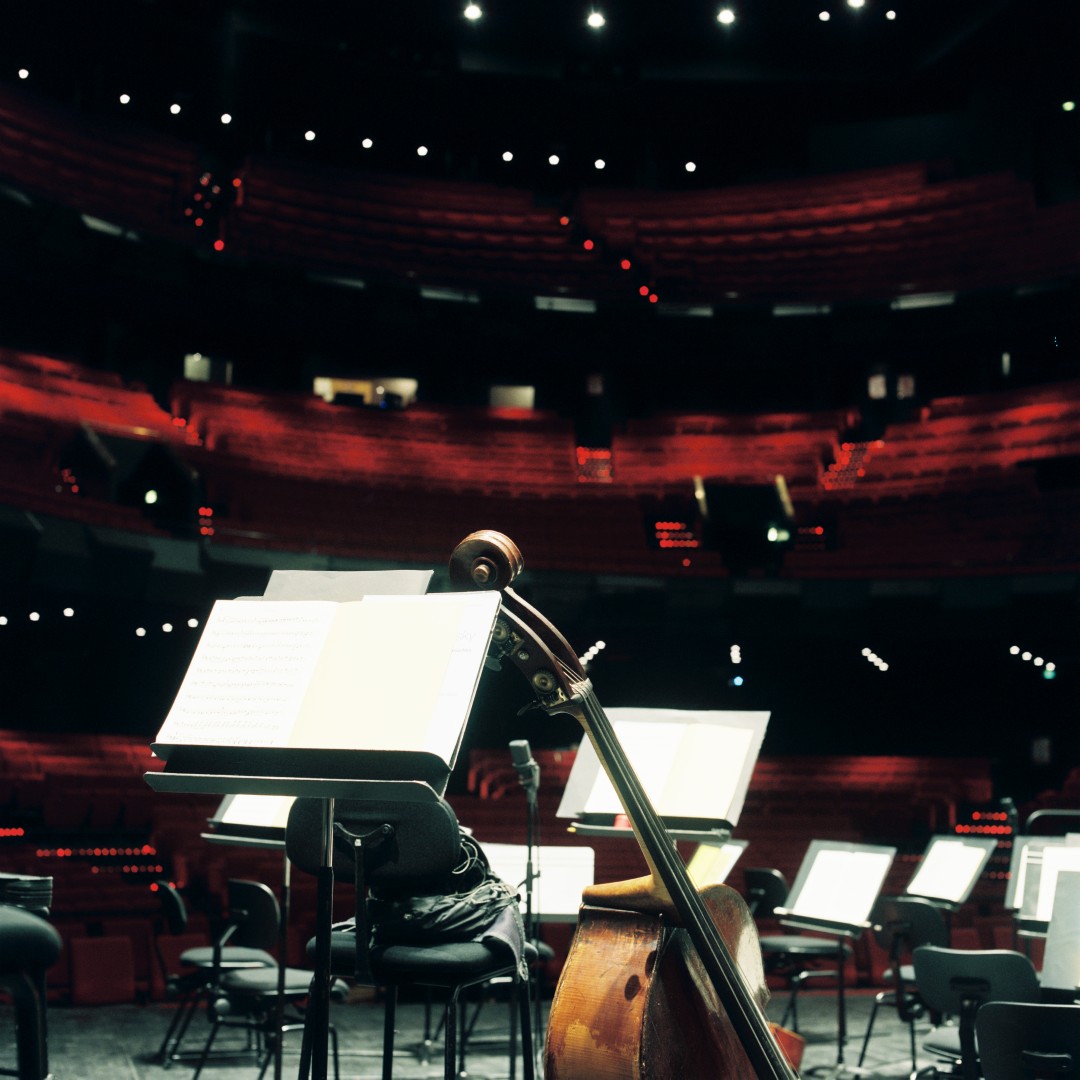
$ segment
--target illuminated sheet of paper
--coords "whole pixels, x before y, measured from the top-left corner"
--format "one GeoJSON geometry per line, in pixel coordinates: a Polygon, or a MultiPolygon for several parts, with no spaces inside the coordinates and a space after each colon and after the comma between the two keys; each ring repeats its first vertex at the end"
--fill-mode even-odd
{"type": "Polygon", "coordinates": [[[892,861],[891,855],[884,853],[825,849],[819,852],[791,910],[793,914],[806,918],[857,926],[867,920],[892,861]]]}
{"type": "MultiPolygon", "coordinates": [[[[757,736],[753,729],[698,721],[682,724],[644,721],[622,722],[613,719],[613,726],[627,758],[658,814],[669,817],[731,820],[733,803],[749,752],[757,736]]],[[[622,813],[621,802],[606,773],[600,771],[582,813],[622,813]]]]}
{"type": "Polygon", "coordinates": [[[701,843],[687,864],[687,873],[696,887],[700,888],[713,884],[723,884],[746,847],[746,842],[730,842],[719,845],[701,843]]]}
{"type": "Polygon", "coordinates": [[[251,826],[264,828],[285,829],[294,797],[284,796],[245,794],[238,794],[230,797],[229,805],[224,815],[218,819],[220,824],[235,826],[251,826]]]}
{"type": "Polygon", "coordinates": [[[1075,992],[1080,986],[1080,872],[1062,870],[1058,873],[1054,892],[1053,911],[1047,933],[1040,982],[1043,987],[1075,992]]]}
{"type": "MultiPolygon", "coordinates": [[[[595,851],[590,847],[547,845],[534,860],[533,913],[546,921],[576,921],[584,888],[595,881],[595,851]]],[[[521,911],[525,911],[525,885],[527,862],[527,847],[519,845],[481,842],[495,874],[520,893],[521,911]]]]}
{"type": "Polygon", "coordinates": [[[428,751],[453,764],[479,679],[500,600],[498,593],[477,593],[371,596],[355,602],[303,601],[218,601],[214,607],[175,700],[156,741],[166,745],[428,751]]]}
{"type": "Polygon", "coordinates": [[[909,894],[959,902],[966,894],[974,876],[978,874],[985,860],[985,854],[981,849],[967,846],[961,841],[939,841],[931,846],[905,891],[909,894]]]}
{"type": "Polygon", "coordinates": [[[1080,845],[1061,845],[1044,848],[1043,853],[1042,865],[1037,908],[1035,914],[1035,920],[1049,922],[1054,912],[1054,898],[1059,874],[1066,871],[1080,871],[1080,845]]]}

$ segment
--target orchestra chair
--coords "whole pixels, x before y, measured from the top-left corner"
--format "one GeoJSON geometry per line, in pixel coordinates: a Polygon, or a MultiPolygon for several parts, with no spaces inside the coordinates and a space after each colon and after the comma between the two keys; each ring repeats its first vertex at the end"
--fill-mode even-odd
{"type": "Polygon", "coordinates": [[[948,947],[950,938],[948,923],[941,907],[924,898],[892,896],[878,898],[871,915],[872,931],[878,944],[888,955],[889,965],[883,973],[883,981],[891,986],[875,995],[857,1066],[862,1067],[879,1008],[884,1004],[895,1005],[900,1021],[909,1027],[913,1073],[917,1071],[916,1022],[927,1013],[926,1006],[916,987],[912,955],[915,948],[925,945],[948,947]]]}
{"type": "Polygon", "coordinates": [[[0,1069],[3,1074],[16,1076],[20,1080],[45,1080],[49,1077],[47,1027],[46,972],[58,961],[61,950],[61,938],[55,927],[41,916],[14,905],[0,904],[0,988],[7,992],[14,1008],[15,1020],[17,1070],[0,1069]]]}
{"type": "MultiPolygon", "coordinates": [[[[372,889],[383,899],[438,896],[462,861],[462,834],[455,812],[443,798],[397,801],[384,797],[373,801],[342,799],[334,800],[333,870],[352,879],[355,890],[355,930],[334,930],[330,938],[330,974],[384,989],[382,1080],[392,1080],[398,990],[409,987],[441,991],[445,1000],[441,1025],[444,1035],[444,1080],[453,1080],[464,1071],[464,1012],[460,995],[469,988],[507,978],[511,980],[510,1037],[510,1077],[515,1076],[518,1023],[521,1030],[521,1048],[524,1080],[534,1080],[535,1068],[530,1011],[529,981],[512,951],[478,940],[449,940],[426,944],[389,944],[371,947],[367,902],[372,889]]],[[[323,805],[318,799],[298,798],[291,808],[286,831],[286,852],[295,866],[309,873],[318,873],[323,842],[323,805]]],[[[536,951],[526,943],[523,956],[524,966],[536,961],[536,951]]],[[[306,1050],[299,1077],[307,1080],[310,1054],[306,1050]]],[[[308,956],[316,956],[316,938],[308,944],[308,956]]]]}
{"type": "Polygon", "coordinates": [[[1058,1004],[1007,1002],[991,1002],[980,1009],[976,1019],[976,1037],[984,1080],[1044,1080],[1052,1077],[1067,1080],[1080,1076],[1080,1004],[1058,1004]]]}
{"type": "MultiPolygon", "coordinates": [[[[946,1071],[965,1080],[979,1080],[980,1069],[976,1027],[977,1013],[988,1003],[997,1001],[1035,1003],[1041,998],[1038,976],[1030,959],[1022,953],[1003,949],[965,950],[923,945],[912,951],[916,991],[929,1010],[943,1018],[943,1022],[936,1024],[922,1043],[923,1049],[947,1065],[946,1071]]],[[[934,1065],[919,1071],[916,1076],[936,1075],[939,1071],[934,1065]]]]}
{"type": "MultiPolygon", "coordinates": [[[[815,978],[838,976],[839,966],[846,963],[853,953],[851,946],[841,940],[814,934],[762,934],[759,939],[766,975],[775,975],[785,979],[790,994],[779,1025],[798,1033],[797,1005],[799,992],[804,985],[815,978]]],[[[775,909],[785,905],[789,891],[788,883],[780,871],[773,868],[748,867],[743,870],[748,908],[757,921],[773,918],[775,909]]]]}
{"type": "Polygon", "coordinates": [[[161,903],[161,925],[155,940],[155,950],[168,998],[179,1003],[158,1050],[152,1059],[166,1068],[181,1057],[180,1047],[192,1019],[201,1003],[207,999],[209,990],[220,972],[262,968],[277,968],[274,956],[264,949],[231,944],[216,949],[214,945],[199,945],[184,949],[179,955],[179,971],[173,971],[162,945],[163,933],[179,938],[188,931],[189,913],[183,897],[173,883],[160,879],[155,884],[161,903]]]}
{"type": "MultiPolygon", "coordinates": [[[[214,967],[209,985],[209,1012],[211,1027],[191,1079],[196,1080],[209,1059],[215,1040],[222,1029],[242,1029],[248,1037],[240,1053],[254,1054],[259,1067],[258,1080],[264,1076],[278,1049],[278,1045],[287,1031],[304,1031],[304,1016],[295,1009],[309,996],[313,972],[307,969],[280,967],[275,960],[272,967],[226,968],[219,964],[214,967]]],[[[227,882],[228,917],[225,926],[214,947],[220,953],[233,941],[249,949],[270,950],[279,941],[281,913],[278,901],[272,890],[262,882],[232,879],[227,882]]],[[[335,1078],[339,1076],[339,1059],[336,1032],[331,1025],[329,1032],[333,1054],[335,1078]]],[[[234,1057],[238,1051],[220,1051],[220,1055],[234,1057]]]]}

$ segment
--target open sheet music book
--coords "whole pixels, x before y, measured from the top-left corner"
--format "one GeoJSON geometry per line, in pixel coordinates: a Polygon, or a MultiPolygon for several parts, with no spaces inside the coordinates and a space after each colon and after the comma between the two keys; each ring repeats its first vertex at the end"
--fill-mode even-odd
{"type": "MultiPolygon", "coordinates": [[[[625,707],[606,710],[624,752],[656,810],[668,826],[696,823],[703,829],[713,825],[734,826],[738,822],[769,719],[769,712],[734,711],[706,711],[625,707]]],[[[609,823],[623,811],[619,798],[590,742],[584,741],[578,750],[557,815],[595,824],[609,823]]]]}
{"type": "Polygon", "coordinates": [[[444,783],[455,763],[500,604],[499,593],[467,592],[417,595],[368,595],[354,601],[253,599],[216,602],[171,709],[151,749],[170,764],[187,747],[214,748],[231,771],[273,771],[274,753],[319,751],[319,775],[418,779],[444,783]]]}

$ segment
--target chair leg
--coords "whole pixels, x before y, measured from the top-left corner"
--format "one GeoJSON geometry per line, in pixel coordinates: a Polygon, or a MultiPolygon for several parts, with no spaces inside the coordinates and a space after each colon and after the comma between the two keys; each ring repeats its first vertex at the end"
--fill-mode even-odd
{"type": "Polygon", "coordinates": [[[877,1012],[882,1003],[892,996],[890,991],[881,991],[875,996],[864,1037],[858,1062],[856,1067],[862,1067],[875,1022],[877,1012]]]}
{"type": "Polygon", "coordinates": [[[44,969],[40,974],[24,969],[5,972],[2,980],[4,988],[10,993],[15,1012],[16,1047],[19,1080],[47,1080],[49,1075],[47,1043],[47,1023],[44,969]]]}
{"type": "Polygon", "coordinates": [[[453,987],[449,994],[446,1005],[445,1041],[444,1060],[444,1080],[456,1080],[457,1050],[458,1000],[461,987],[453,987]]]}
{"type": "Polygon", "coordinates": [[[523,1070],[523,1080],[534,1080],[535,1072],[535,1055],[533,1043],[533,1033],[531,1023],[530,981],[525,979],[520,981],[518,988],[523,1070]]]}
{"type": "Polygon", "coordinates": [[[190,1080],[197,1080],[209,1057],[212,1044],[221,1026],[220,1021],[215,1018],[212,1022],[211,1029],[204,1047],[193,1074],[190,1080]]]}
{"type": "Polygon", "coordinates": [[[390,984],[385,989],[384,1026],[382,1080],[392,1080],[397,998],[397,984],[390,984]]]}

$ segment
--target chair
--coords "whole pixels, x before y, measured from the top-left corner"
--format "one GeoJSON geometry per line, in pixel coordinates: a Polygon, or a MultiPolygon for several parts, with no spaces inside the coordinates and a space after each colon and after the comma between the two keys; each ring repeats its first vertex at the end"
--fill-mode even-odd
{"type": "Polygon", "coordinates": [[[984,1080],[1041,1080],[1045,1078],[1067,1078],[1080,1076],[1080,1005],[1007,1002],[990,1002],[980,1010],[976,1018],[976,1037],[984,1080]]]}
{"type": "MultiPolygon", "coordinates": [[[[275,961],[273,967],[255,967],[229,970],[215,964],[209,988],[212,998],[210,1005],[211,1028],[192,1077],[197,1080],[208,1060],[217,1035],[224,1028],[240,1028],[249,1036],[244,1051],[255,1055],[260,1067],[257,1080],[264,1075],[285,1032],[304,1030],[304,1017],[295,1011],[296,1005],[309,995],[312,977],[311,970],[279,966],[275,961]],[[291,1014],[284,1012],[287,1006],[295,1007],[291,1014]]],[[[280,908],[273,892],[261,882],[232,879],[227,882],[228,921],[214,948],[220,952],[234,938],[248,948],[269,949],[277,943],[280,930],[280,908]]],[[[336,1033],[331,1026],[329,1033],[333,1050],[335,1077],[340,1076],[336,1033]]]]}
{"type": "Polygon", "coordinates": [[[6,1069],[0,1071],[23,1080],[46,1080],[49,1076],[45,974],[60,956],[61,938],[55,927],[37,914],[12,905],[0,904],[0,986],[10,994],[15,1013],[17,1072],[6,1069]]]}
{"type": "MultiPolygon", "coordinates": [[[[852,947],[839,939],[811,934],[765,934],[759,938],[766,975],[776,975],[785,978],[790,993],[780,1025],[798,1033],[797,999],[800,989],[811,979],[823,977],[838,977],[840,964],[845,964],[852,954],[852,947]]],[[[756,920],[773,919],[775,909],[784,907],[790,889],[783,875],[775,868],[744,868],[744,878],[748,907],[756,920]]]]}
{"type": "Polygon", "coordinates": [[[871,918],[873,933],[878,944],[887,951],[890,964],[883,974],[884,980],[893,986],[876,994],[869,1018],[858,1063],[862,1067],[879,1007],[887,1002],[895,1005],[900,1020],[909,1026],[913,1073],[918,1070],[915,1024],[926,1012],[925,1004],[916,989],[913,963],[911,957],[914,949],[923,945],[947,947],[949,943],[948,923],[941,908],[929,900],[919,897],[880,897],[876,903],[871,918]]]}
{"type": "MultiPolygon", "coordinates": [[[[155,939],[155,949],[168,997],[180,1002],[153,1060],[167,1068],[180,1057],[180,1046],[199,1004],[207,999],[208,991],[218,972],[277,967],[275,958],[265,949],[232,944],[216,949],[214,945],[194,946],[183,950],[179,957],[179,972],[173,972],[162,943],[162,932],[155,939]]],[[[177,938],[187,932],[189,918],[187,907],[182,895],[172,883],[159,879],[156,884],[162,907],[162,930],[177,938]]]]}
{"type": "MultiPolygon", "coordinates": [[[[979,1080],[979,1059],[976,1035],[976,1015],[983,1006],[991,1001],[1038,1002],[1040,994],[1038,977],[1029,957],[1011,950],[962,950],[924,945],[913,950],[913,965],[917,992],[927,1008],[943,1017],[956,1018],[956,1023],[941,1023],[935,1026],[923,1042],[923,1049],[949,1063],[950,1071],[968,1080],[979,1080]]],[[[917,1074],[936,1073],[936,1068],[932,1067],[917,1074]]]]}
{"type": "MultiPolygon", "coordinates": [[[[524,1080],[533,1080],[534,1067],[528,981],[522,968],[535,959],[535,951],[522,940],[519,953],[508,939],[475,932],[406,943],[388,936],[388,919],[395,904],[416,896],[436,902],[459,891],[454,881],[470,869],[463,856],[479,846],[463,837],[455,813],[443,799],[433,797],[416,801],[335,799],[334,869],[353,878],[356,899],[355,930],[332,932],[330,946],[330,973],[385,989],[382,1080],[392,1080],[396,1007],[399,987],[410,986],[443,990],[446,996],[443,1020],[445,1080],[458,1076],[459,1025],[465,1013],[458,1008],[463,990],[509,976],[518,1008],[511,1010],[511,1076],[516,1060],[517,1025],[520,1021],[524,1080]]],[[[286,850],[294,865],[314,874],[320,871],[319,854],[323,849],[323,803],[302,797],[293,803],[286,829],[286,850]]],[[[521,933],[515,902],[511,911],[521,933]]],[[[303,1062],[300,1076],[308,1076],[303,1062]]],[[[312,941],[309,956],[316,951],[312,941]]]]}

